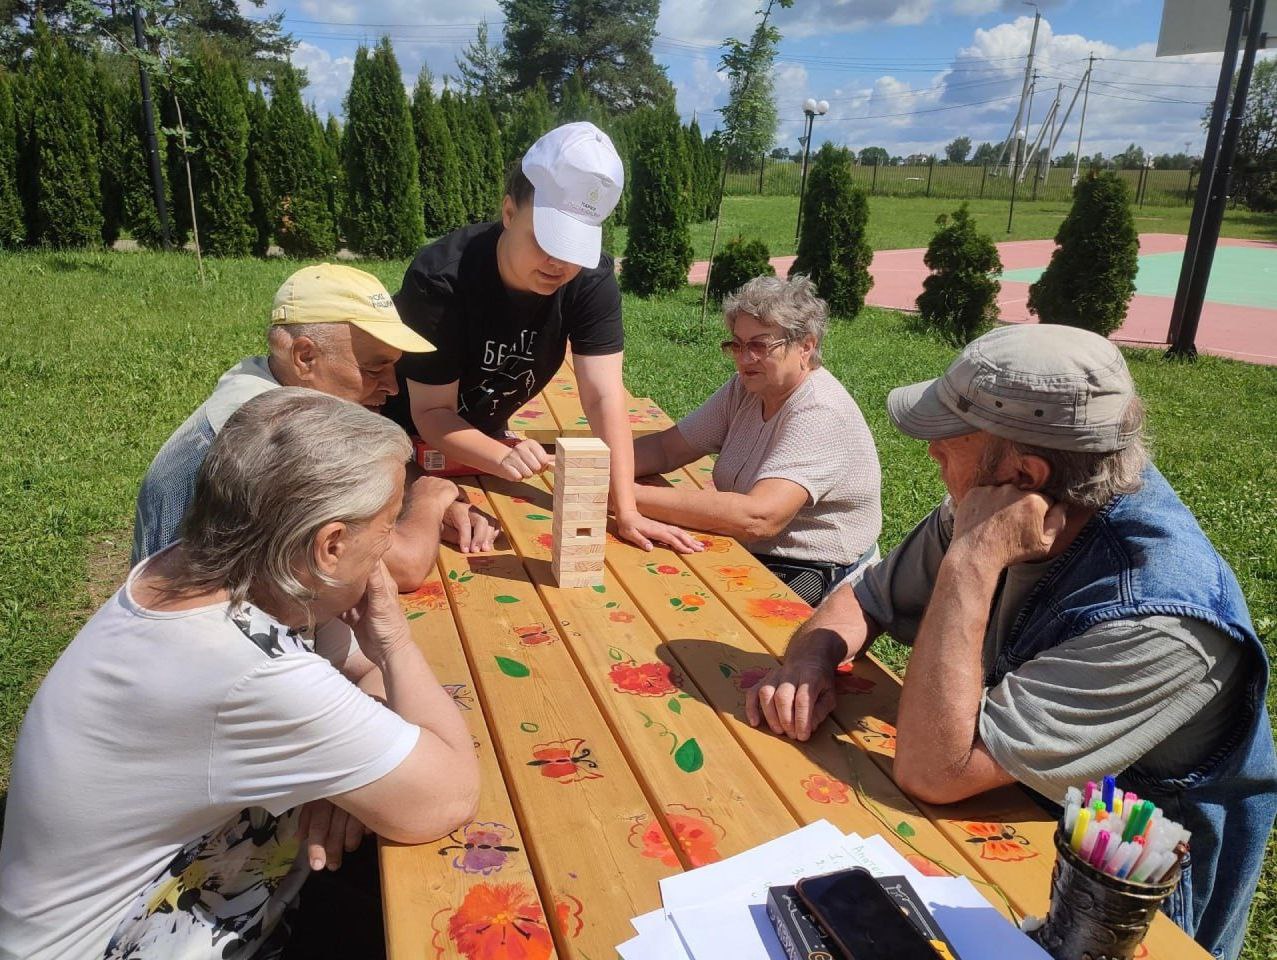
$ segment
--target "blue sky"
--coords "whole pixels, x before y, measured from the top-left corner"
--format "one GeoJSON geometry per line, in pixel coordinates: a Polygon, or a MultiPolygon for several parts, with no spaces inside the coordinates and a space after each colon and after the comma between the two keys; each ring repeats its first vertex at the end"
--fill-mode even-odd
{"type": "MultiPolygon", "coordinates": [[[[1018,97],[1032,25],[1033,8],[1014,0],[798,0],[774,19],[783,36],[774,79],[781,120],[776,144],[796,148],[803,121],[800,104],[808,95],[830,100],[830,113],[816,124],[814,144],[827,140],[858,148],[876,143],[896,154],[938,151],[956,135],[997,142],[1009,132],[1018,97]]],[[[1200,119],[1218,76],[1218,56],[1155,60],[1163,0],[1042,0],[1037,62],[1041,75],[1030,137],[1063,82],[1065,107],[1091,53],[1099,57],[1089,99],[1083,152],[1117,153],[1132,141],[1152,152],[1200,152],[1203,136],[1200,119]]],[[[483,17],[499,39],[501,12],[495,0],[463,0],[425,5],[411,0],[268,0],[262,11],[285,12],[285,25],[300,42],[293,60],[308,69],[311,85],[304,94],[323,113],[340,113],[356,46],[389,34],[409,86],[424,62],[438,79],[455,71],[455,60],[483,17]]],[[[726,78],[718,72],[719,44],[724,36],[747,36],[755,20],[756,0],[669,0],[663,3],[654,51],[677,88],[679,110],[688,121],[694,113],[711,129],[726,98],[726,78]]],[[[1056,152],[1062,153],[1076,141],[1079,104],[1056,152]]]]}

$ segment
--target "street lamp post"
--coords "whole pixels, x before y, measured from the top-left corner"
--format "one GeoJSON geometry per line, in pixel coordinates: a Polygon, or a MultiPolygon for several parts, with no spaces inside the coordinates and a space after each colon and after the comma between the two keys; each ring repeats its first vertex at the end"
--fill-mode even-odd
{"type": "Polygon", "coordinates": [[[1012,225],[1020,168],[1022,147],[1026,138],[1026,132],[1023,128],[1015,132],[1014,162],[1007,227],[1007,234],[1012,233],[1012,225]]]}
{"type": "Polygon", "coordinates": [[[814,120],[817,115],[824,115],[829,110],[829,103],[825,100],[818,101],[813,98],[808,98],[803,105],[803,109],[806,119],[806,131],[801,140],[803,147],[803,155],[799,206],[795,238],[795,244],[797,245],[801,231],[803,204],[807,176],[810,145],[814,120]]]}

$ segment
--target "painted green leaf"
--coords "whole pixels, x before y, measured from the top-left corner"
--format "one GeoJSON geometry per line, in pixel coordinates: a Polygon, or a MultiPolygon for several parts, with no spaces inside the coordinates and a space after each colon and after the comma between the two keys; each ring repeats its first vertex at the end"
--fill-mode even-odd
{"type": "Polygon", "coordinates": [[[520,724],[520,728],[523,732],[530,733],[535,733],[539,731],[539,726],[534,723],[525,721],[520,724]]]}
{"type": "Polygon", "coordinates": [[[915,829],[906,822],[903,821],[896,825],[895,829],[899,836],[906,838],[910,838],[916,835],[915,829]]]}
{"type": "Polygon", "coordinates": [[[424,616],[424,611],[419,611],[408,614],[405,618],[410,621],[417,619],[424,616]]]}
{"type": "Polygon", "coordinates": [[[720,663],[719,668],[722,675],[726,678],[731,678],[734,672],[733,668],[728,664],[724,663],[720,663]]]}
{"type": "Polygon", "coordinates": [[[526,519],[536,521],[552,520],[552,516],[541,514],[530,514],[526,516],[526,519]]]}
{"type": "Polygon", "coordinates": [[[676,608],[681,607],[683,603],[681,599],[676,597],[669,598],[670,605],[676,608]]]}
{"type": "Polygon", "coordinates": [[[681,706],[677,699],[672,699],[668,702],[668,706],[671,711],[677,714],[681,714],[682,707],[681,706]]]}
{"type": "Polygon", "coordinates": [[[472,579],[474,575],[471,572],[457,578],[457,582],[461,583],[465,583],[472,579]]]}
{"type": "Polygon", "coordinates": [[[494,598],[495,602],[506,604],[511,604],[520,602],[518,597],[507,595],[499,595],[494,598]]]}
{"type": "Polygon", "coordinates": [[[448,574],[448,578],[455,581],[458,576],[457,572],[454,570],[450,570],[448,574]]]}
{"type": "Polygon", "coordinates": [[[619,649],[614,647],[609,647],[609,657],[616,661],[621,662],[627,659],[619,649]]]}
{"type": "Polygon", "coordinates": [[[615,608],[619,606],[619,602],[615,601],[608,601],[604,606],[605,609],[615,608]]]}
{"type": "Polygon", "coordinates": [[[595,592],[601,594],[606,593],[606,587],[603,585],[595,585],[590,588],[595,592]]]}
{"type": "Polygon", "coordinates": [[[516,660],[496,655],[495,660],[500,670],[506,675],[515,678],[524,678],[530,675],[530,669],[524,664],[516,660]]]}
{"type": "Polygon", "coordinates": [[[703,766],[704,758],[703,753],[696,739],[691,737],[681,745],[674,754],[675,761],[678,767],[685,772],[690,773],[697,771],[703,766]]]}

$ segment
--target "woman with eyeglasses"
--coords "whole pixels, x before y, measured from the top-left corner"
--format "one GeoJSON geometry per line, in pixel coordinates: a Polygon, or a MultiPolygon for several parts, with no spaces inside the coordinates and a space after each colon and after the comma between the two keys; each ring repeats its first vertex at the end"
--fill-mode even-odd
{"type": "Polygon", "coordinates": [[[750,281],[723,302],[724,320],[731,336],[721,344],[724,354],[735,361],[736,372],[712,397],[673,427],[635,442],[637,477],[669,472],[706,454],[719,454],[713,472],[714,489],[637,485],[638,507],[646,516],[736,538],[806,601],[814,606],[841,581],[878,555],[876,543],[881,529],[880,468],[872,435],[853,397],[822,364],[821,344],[828,320],[827,307],[804,276],[788,281],[765,276],[750,281]]]}

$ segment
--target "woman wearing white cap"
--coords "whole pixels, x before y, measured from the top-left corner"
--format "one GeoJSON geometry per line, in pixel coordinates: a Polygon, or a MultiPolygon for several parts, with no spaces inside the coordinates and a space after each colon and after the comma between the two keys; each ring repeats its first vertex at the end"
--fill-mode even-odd
{"type": "Polygon", "coordinates": [[[512,447],[504,442],[508,418],[555,375],[570,343],[583,407],[595,434],[608,444],[612,455],[612,500],[619,536],[647,550],[657,540],[683,551],[701,550],[700,544],[681,529],[642,516],[633,495],[634,453],[622,381],[623,335],[620,294],[611,257],[601,251],[602,224],[619,200],[624,178],[622,163],[607,135],[583,121],[558,127],[540,138],[508,176],[500,221],[461,228],[422,249],[409,267],[395,301],[403,321],[436,346],[436,352],[404,358],[397,367],[402,389],[385,412],[447,458],[517,481],[549,467],[552,459],[538,443],[527,439],[512,447]]]}

